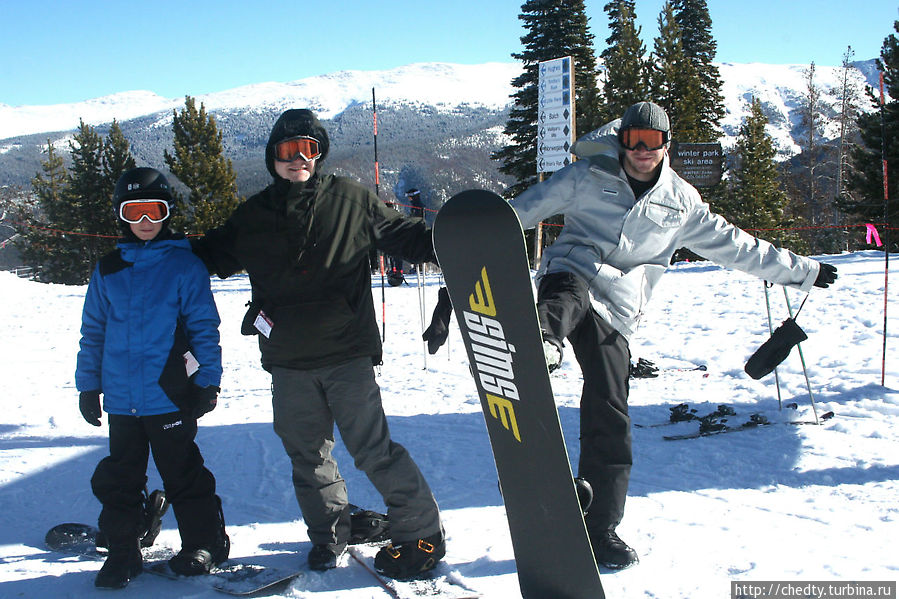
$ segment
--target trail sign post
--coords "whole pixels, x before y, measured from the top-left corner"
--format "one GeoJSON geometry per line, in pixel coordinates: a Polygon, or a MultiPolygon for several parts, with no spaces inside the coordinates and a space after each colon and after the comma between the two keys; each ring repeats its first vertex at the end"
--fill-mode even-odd
{"type": "Polygon", "coordinates": [[[571,56],[539,62],[538,89],[537,151],[537,173],[553,172],[562,168],[572,162],[570,150],[575,137],[574,112],[574,62],[571,56]]]}

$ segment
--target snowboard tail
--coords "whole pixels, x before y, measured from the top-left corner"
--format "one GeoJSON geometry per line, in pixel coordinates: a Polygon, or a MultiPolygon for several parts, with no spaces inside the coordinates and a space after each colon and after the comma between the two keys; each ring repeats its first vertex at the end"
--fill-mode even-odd
{"type": "Polygon", "coordinates": [[[523,598],[529,599],[540,597],[604,599],[603,592],[579,503],[543,352],[523,232],[514,210],[503,198],[489,191],[473,190],[454,195],[438,213],[433,228],[434,243],[469,359],[489,435],[506,510],[523,598]]]}
{"type": "MultiPolygon", "coordinates": [[[[168,565],[168,560],[175,555],[175,550],[165,546],[142,547],[145,572],[175,580],[188,582],[207,587],[226,594],[240,596],[251,595],[289,581],[302,574],[300,570],[286,570],[238,560],[228,560],[215,568],[207,575],[188,577],[180,576],[171,571],[168,565]]],[[[97,548],[97,536],[99,532],[94,526],[77,523],[64,523],[51,528],[45,536],[45,543],[50,550],[71,555],[75,555],[98,561],[105,561],[107,553],[97,548]]]]}

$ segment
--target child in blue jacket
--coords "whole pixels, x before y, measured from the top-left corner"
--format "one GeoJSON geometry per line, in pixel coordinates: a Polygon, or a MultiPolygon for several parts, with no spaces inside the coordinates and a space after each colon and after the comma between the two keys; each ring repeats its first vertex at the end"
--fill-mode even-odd
{"type": "Polygon", "coordinates": [[[228,558],[230,548],[219,497],[215,494],[215,479],[204,463],[195,441],[198,418],[215,407],[222,373],[218,327],[220,320],[211,291],[207,269],[192,252],[187,239],[168,230],[167,221],[173,201],[165,176],[151,168],[134,168],[123,174],[115,186],[113,204],[124,235],[113,252],[101,258],[90,279],[83,310],[80,349],[77,358],[76,381],[81,412],[87,422],[100,427],[100,394],[109,423],[109,455],[99,463],[91,481],[93,492],[103,505],[98,526],[108,540],[109,556],[95,579],[97,588],[122,588],[143,570],[140,543],[146,473],[150,448],[178,523],[183,549],[169,561],[173,571],[185,575],[203,574],[228,558]]]}

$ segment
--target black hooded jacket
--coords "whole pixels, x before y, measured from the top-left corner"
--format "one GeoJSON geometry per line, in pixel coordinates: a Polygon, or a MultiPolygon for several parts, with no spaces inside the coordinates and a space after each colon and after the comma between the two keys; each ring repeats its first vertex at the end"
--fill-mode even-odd
{"type": "Polygon", "coordinates": [[[223,226],[213,229],[192,245],[211,272],[223,278],[244,270],[250,275],[254,303],[274,322],[270,337],[259,335],[263,367],[270,371],[272,366],[307,369],[336,364],[356,357],[370,356],[374,364],[380,363],[382,350],[371,290],[370,253],[373,247],[417,263],[434,260],[430,231],[423,220],[407,218],[386,205],[364,186],[344,177],[317,174],[305,184],[280,179],[239,206],[223,226]]]}

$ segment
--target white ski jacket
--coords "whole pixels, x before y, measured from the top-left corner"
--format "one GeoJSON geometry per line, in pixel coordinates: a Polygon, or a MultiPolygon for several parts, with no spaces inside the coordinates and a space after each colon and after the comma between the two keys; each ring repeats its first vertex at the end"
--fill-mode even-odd
{"type": "Polygon", "coordinates": [[[556,172],[548,180],[530,188],[511,201],[525,229],[531,228],[544,219],[557,214],[564,214],[565,224],[556,242],[545,250],[537,277],[557,271],[571,272],[583,278],[590,286],[593,306],[600,315],[628,339],[635,332],[655,286],[668,266],[675,251],[683,246],[722,266],[737,269],[775,283],[808,291],[814,285],[819,269],[819,263],[753,237],[712,212],[695,188],[680,177],[670,166],[666,154],[658,182],[639,198],[635,198],[619,160],[621,149],[617,139],[618,120],[579,139],[573,149],[582,159],[556,172]]]}

